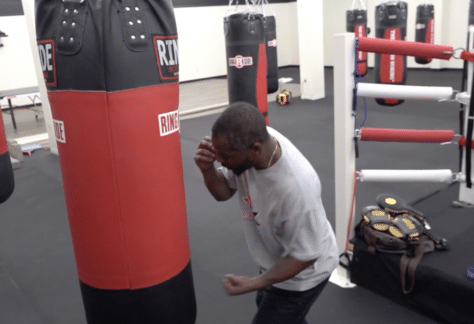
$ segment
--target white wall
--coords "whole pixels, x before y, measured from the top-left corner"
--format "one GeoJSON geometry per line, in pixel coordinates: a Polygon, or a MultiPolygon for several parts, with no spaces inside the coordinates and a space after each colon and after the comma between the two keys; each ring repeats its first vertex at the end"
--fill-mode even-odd
{"type": "MultiPolygon", "coordinates": [[[[5,90],[32,87],[37,87],[37,81],[31,48],[28,35],[28,30],[25,16],[13,16],[9,17],[0,17],[0,30],[9,36],[1,38],[5,47],[0,47],[0,92],[5,90]]],[[[6,103],[2,99],[2,105],[6,103]]]]}
{"type": "MultiPolygon", "coordinates": [[[[181,8],[175,8],[175,13],[178,30],[180,65],[180,81],[186,81],[226,75],[226,70],[224,26],[223,20],[228,8],[227,6],[217,6],[213,7],[181,8]]],[[[277,26],[278,60],[279,66],[298,65],[299,63],[297,14],[295,1],[294,3],[275,4],[266,10],[266,14],[271,13],[270,8],[275,14],[277,26]]],[[[240,5],[238,10],[246,10],[245,6],[240,5]]]]}
{"type": "MultiPolygon", "coordinates": [[[[419,4],[429,3],[434,5],[435,9],[435,44],[448,45],[454,48],[466,48],[469,0],[404,0],[408,5],[407,35],[406,40],[411,41],[415,40],[416,9],[419,4]]],[[[324,18],[325,16],[324,29],[325,66],[333,66],[333,53],[331,52],[333,37],[334,34],[346,32],[345,13],[350,6],[353,0],[324,0],[324,18]]],[[[448,61],[434,60],[429,64],[425,65],[421,65],[416,63],[413,57],[408,57],[407,62],[407,68],[462,68],[463,64],[461,60],[452,59],[448,61]]],[[[364,2],[367,9],[368,21],[368,26],[371,30],[369,37],[375,37],[375,6],[379,4],[381,0],[365,0],[364,2]]],[[[373,67],[374,61],[374,55],[369,53],[368,65],[373,67]]],[[[354,8],[359,8],[359,4],[356,0],[354,8]]]]}
{"type": "Polygon", "coordinates": [[[299,34],[298,41],[299,39],[300,61],[300,79],[301,99],[317,100],[325,97],[324,62],[323,34],[321,31],[323,28],[323,0],[299,0],[297,3],[297,10],[299,34]],[[312,12],[312,15],[307,15],[306,12],[312,12]]]}
{"type": "MultiPolygon", "coordinates": [[[[176,8],[175,11],[178,28],[180,51],[180,81],[186,81],[226,75],[225,56],[225,46],[223,30],[223,18],[227,10],[226,5],[217,7],[176,8]]],[[[27,29],[24,16],[15,16],[11,17],[0,17],[0,29],[10,36],[2,39],[6,47],[0,49],[0,69],[1,73],[0,84],[0,89],[12,86],[16,87],[33,86],[37,85],[31,53],[28,48],[27,29]]],[[[450,45],[456,48],[464,48],[466,43],[468,0],[430,0],[435,6],[435,42],[439,44],[450,45]]],[[[278,51],[278,66],[299,65],[299,51],[297,13],[297,6],[295,2],[270,5],[276,15],[277,27],[278,51]]],[[[333,66],[333,34],[346,32],[345,12],[350,6],[352,0],[323,0],[324,26],[323,34],[324,42],[324,66],[333,66]]],[[[427,65],[420,65],[415,63],[413,58],[408,59],[408,68],[462,68],[463,61],[453,59],[446,61],[435,60],[427,65]]],[[[414,41],[416,9],[418,4],[429,2],[421,0],[406,0],[408,8],[407,40],[414,41]]],[[[368,25],[372,29],[370,37],[375,35],[374,15],[375,6],[381,1],[377,0],[368,0],[364,2],[368,11],[368,25]]],[[[373,55],[369,55],[369,66],[373,66],[373,55]]],[[[309,11],[308,15],[315,15],[309,11]]]]}
{"type": "MultiPolygon", "coordinates": [[[[214,7],[176,8],[175,12],[178,29],[180,52],[180,81],[186,81],[226,75],[225,42],[223,28],[223,19],[228,9],[227,5],[214,7]]],[[[10,87],[18,88],[32,86],[37,86],[36,76],[34,72],[33,58],[28,39],[28,32],[25,16],[14,16],[10,17],[0,17],[0,29],[10,36],[2,39],[6,47],[0,49],[0,70],[3,76],[0,80],[0,89],[6,89],[10,87]]],[[[265,13],[274,13],[277,21],[278,58],[279,66],[298,65],[299,61],[297,15],[295,3],[273,4],[265,13]]],[[[244,10],[245,6],[240,6],[238,10],[244,10]]]]}

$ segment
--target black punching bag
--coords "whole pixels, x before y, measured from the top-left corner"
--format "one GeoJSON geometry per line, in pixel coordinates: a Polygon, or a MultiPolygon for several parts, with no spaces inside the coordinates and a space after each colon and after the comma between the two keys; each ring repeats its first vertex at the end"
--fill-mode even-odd
{"type": "MultiPolygon", "coordinates": [[[[375,14],[376,38],[383,38],[393,40],[405,40],[406,35],[407,17],[407,6],[406,2],[400,1],[392,1],[380,4],[376,7],[375,14]]],[[[375,74],[375,82],[383,84],[397,84],[402,85],[406,84],[406,56],[390,54],[381,54],[375,53],[375,64],[374,68],[375,74]]],[[[377,98],[375,101],[381,105],[394,106],[403,103],[403,100],[388,98],[377,98]]]]}
{"type": "Polygon", "coordinates": [[[264,16],[264,31],[266,48],[267,66],[267,82],[268,94],[273,93],[277,91],[279,87],[278,78],[278,72],[277,49],[276,26],[276,21],[274,16],[264,16]]]}
{"type": "Polygon", "coordinates": [[[7,142],[2,115],[0,110],[0,203],[4,202],[10,197],[13,192],[14,188],[14,177],[13,172],[12,165],[9,152],[7,142]]]}
{"type": "MultiPolygon", "coordinates": [[[[434,44],[434,5],[426,4],[422,4],[417,7],[416,21],[415,40],[417,42],[427,43],[434,44]]],[[[432,58],[415,57],[415,61],[419,64],[427,64],[431,62],[432,58]]]]}
{"type": "Polygon", "coordinates": [[[224,30],[226,46],[229,103],[241,101],[247,102],[254,105],[265,117],[268,126],[267,99],[267,68],[266,51],[263,22],[264,18],[262,14],[252,13],[235,13],[224,18],[224,30]]]}
{"type": "Polygon", "coordinates": [[[67,210],[78,274],[88,324],[157,324],[195,323],[196,306],[190,258],[181,156],[178,106],[179,102],[179,67],[177,30],[171,0],[36,0],[36,27],[39,50],[55,128],[67,210]]]}
{"type": "MultiPolygon", "coordinates": [[[[355,33],[355,38],[363,37],[367,37],[368,32],[367,23],[367,11],[364,9],[351,9],[346,11],[346,31],[355,33]]],[[[358,70],[356,70],[360,76],[365,76],[367,72],[367,52],[358,51],[357,56],[358,65],[357,66],[358,70]]]]}

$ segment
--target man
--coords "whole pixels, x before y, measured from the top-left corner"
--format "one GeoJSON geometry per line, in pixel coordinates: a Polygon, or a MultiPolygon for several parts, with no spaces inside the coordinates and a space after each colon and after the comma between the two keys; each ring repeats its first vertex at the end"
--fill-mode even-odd
{"type": "Polygon", "coordinates": [[[266,126],[264,116],[252,105],[241,101],[230,105],[218,118],[212,128],[212,138],[206,137],[201,141],[196,152],[195,161],[202,173],[206,186],[217,201],[229,200],[237,192],[240,204],[248,248],[251,255],[260,268],[260,274],[252,278],[228,274],[224,280],[224,288],[229,295],[238,295],[256,291],[258,310],[252,324],[264,324],[306,323],[305,316],[327,283],[330,275],[338,263],[338,257],[335,236],[322,205],[320,180],[310,163],[289,140],[273,129],[266,126]],[[216,160],[221,163],[222,167],[217,168],[213,165],[216,160]]]}

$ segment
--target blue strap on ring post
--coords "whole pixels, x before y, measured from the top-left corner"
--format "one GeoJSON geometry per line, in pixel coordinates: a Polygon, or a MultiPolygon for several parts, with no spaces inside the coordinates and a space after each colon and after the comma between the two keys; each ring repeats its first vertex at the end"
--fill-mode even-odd
{"type": "Polygon", "coordinates": [[[466,271],[466,275],[468,280],[472,282],[474,282],[474,264],[470,264],[472,265],[467,266],[466,271]]]}

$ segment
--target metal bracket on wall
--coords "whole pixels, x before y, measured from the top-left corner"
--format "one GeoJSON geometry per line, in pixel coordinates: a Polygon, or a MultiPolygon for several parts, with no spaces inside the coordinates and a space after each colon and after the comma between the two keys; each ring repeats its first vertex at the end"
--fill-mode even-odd
{"type": "Polygon", "coordinates": [[[2,37],[7,37],[9,36],[4,33],[5,32],[0,31],[0,47],[3,47],[4,46],[2,42],[2,37]]]}

